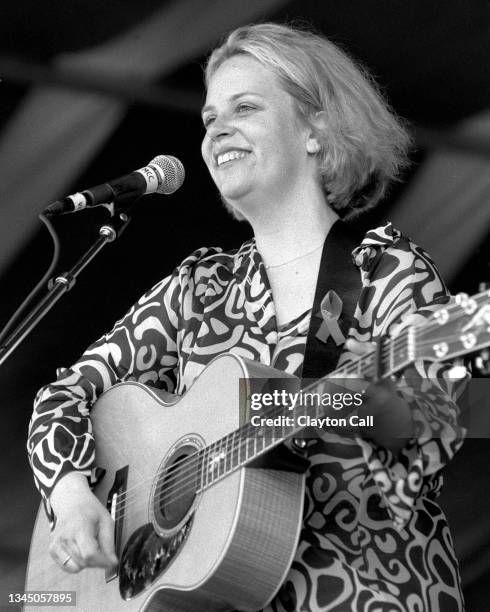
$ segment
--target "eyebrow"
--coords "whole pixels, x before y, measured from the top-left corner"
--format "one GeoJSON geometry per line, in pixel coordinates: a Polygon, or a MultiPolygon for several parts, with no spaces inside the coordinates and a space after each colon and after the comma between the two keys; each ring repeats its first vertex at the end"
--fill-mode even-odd
{"type": "MultiPolygon", "coordinates": [[[[245,91],[232,95],[229,100],[232,102],[239,98],[243,96],[250,95],[261,97],[261,94],[251,91],[245,91]]],[[[208,104],[203,107],[201,111],[201,115],[215,108],[213,105],[208,104]]]]}

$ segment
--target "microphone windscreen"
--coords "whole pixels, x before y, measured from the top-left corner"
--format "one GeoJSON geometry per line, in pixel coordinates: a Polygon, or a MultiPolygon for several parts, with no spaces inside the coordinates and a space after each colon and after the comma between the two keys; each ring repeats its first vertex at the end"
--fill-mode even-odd
{"type": "Polygon", "coordinates": [[[165,178],[162,184],[156,191],[159,193],[167,195],[173,193],[181,187],[184,181],[185,175],[185,171],[183,165],[180,160],[173,156],[167,155],[159,155],[149,163],[158,165],[163,171],[165,178]]]}

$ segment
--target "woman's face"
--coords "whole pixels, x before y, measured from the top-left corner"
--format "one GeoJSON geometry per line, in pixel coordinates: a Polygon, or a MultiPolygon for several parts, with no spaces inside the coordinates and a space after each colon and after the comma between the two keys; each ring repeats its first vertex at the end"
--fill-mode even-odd
{"type": "Polygon", "coordinates": [[[275,74],[250,56],[238,55],[227,60],[219,67],[210,80],[202,116],[206,132],[202,145],[202,155],[212,177],[225,201],[244,213],[251,202],[271,202],[289,195],[305,178],[305,171],[311,171],[311,165],[308,161],[308,152],[311,145],[311,129],[298,117],[292,97],[282,89],[275,74]]]}

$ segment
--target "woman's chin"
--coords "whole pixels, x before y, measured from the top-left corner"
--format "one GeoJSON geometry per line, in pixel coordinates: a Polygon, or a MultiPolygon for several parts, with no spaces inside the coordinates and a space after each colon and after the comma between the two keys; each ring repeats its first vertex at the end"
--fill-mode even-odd
{"type": "Polygon", "coordinates": [[[219,190],[222,197],[235,206],[235,203],[240,206],[240,202],[247,198],[247,196],[250,192],[250,186],[245,185],[241,182],[230,182],[232,181],[222,184],[219,190]]]}
{"type": "Polygon", "coordinates": [[[251,206],[252,196],[250,185],[239,184],[232,184],[222,185],[219,191],[222,199],[230,206],[242,212],[251,206]]]}

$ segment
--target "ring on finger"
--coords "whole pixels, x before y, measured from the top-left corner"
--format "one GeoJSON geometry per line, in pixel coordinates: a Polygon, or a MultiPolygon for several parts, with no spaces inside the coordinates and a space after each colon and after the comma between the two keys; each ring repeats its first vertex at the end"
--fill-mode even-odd
{"type": "Polygon", "coordinates": [[[67,565],[71,558],[72,558],[70,554],[69,553],[63,562],[62,565],[63,567],[67,565]]]}

